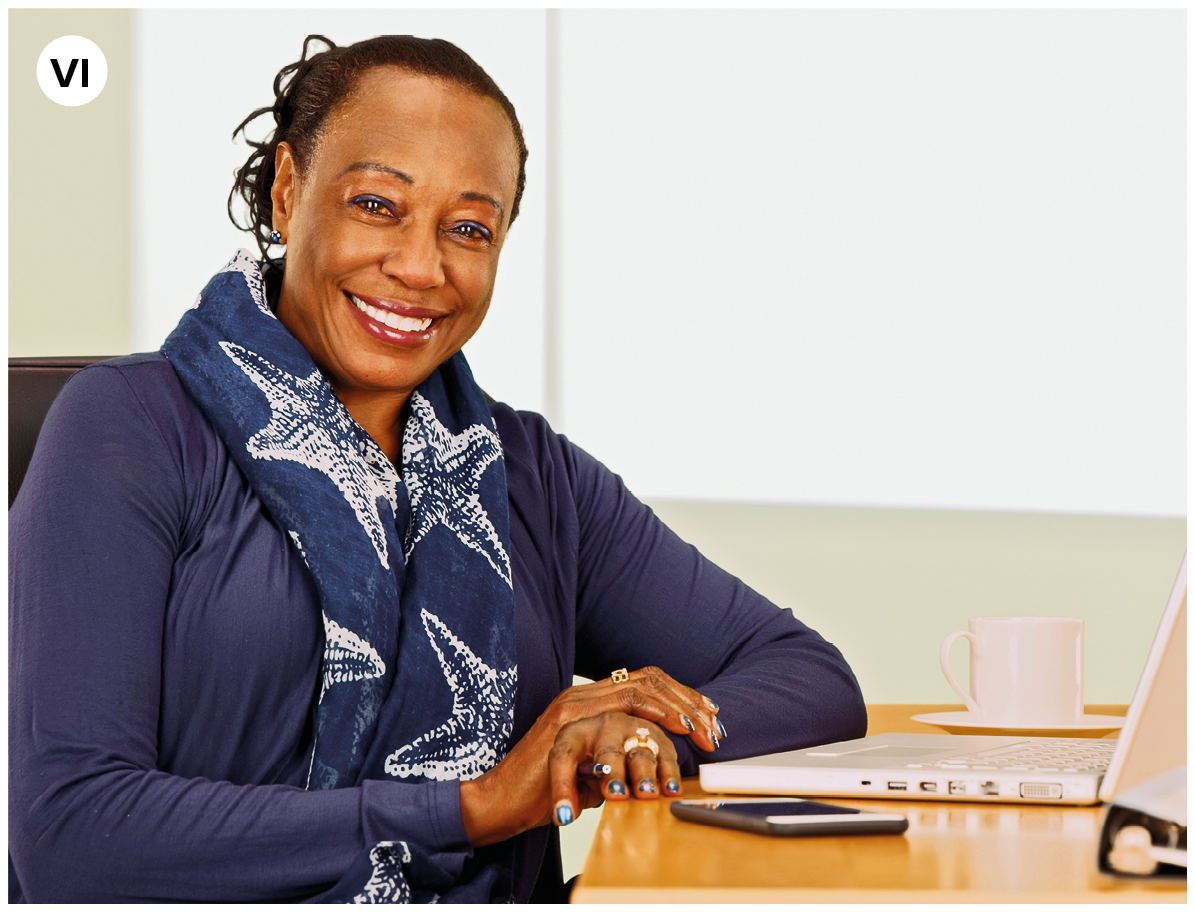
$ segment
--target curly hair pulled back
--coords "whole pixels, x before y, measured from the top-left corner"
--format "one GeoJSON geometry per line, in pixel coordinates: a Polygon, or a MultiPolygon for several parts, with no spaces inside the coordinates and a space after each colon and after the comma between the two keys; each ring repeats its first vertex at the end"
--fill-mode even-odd
{"type": "Polygon", "coordinates": [[[510,221],[516,218],[525,184],[526,145],[514,107],[493,80],[467,53],[448,41],[407,36],[380,36],[341,47],[322,35],[310,35],[304,40],[301,59],[282,68],[273,80],[274,104],[253,110],[232,133],[234,139],[240,133],[253,151],[243,166],[237,170],[226,208],[235,227],[253,234],[264,259],[276,265],[281,261],[269,257],[273,204],[271,196],[278,143],[286,141],[292,148],[297,168],[301,171],[309,164],[329,116],[350,97],[361,75],[375,67],[396,66],[415,74],[439,78],[496,101],[506,113],[513,130],[519,158],[519,170],[510,221]],[[262,142],[253,141],[244,131],[249,124],[266,114],[273,117],[274,129],[262,142]],[[238,195],[248,206],[249,224],[240,224],[232,208],[238,195]],[[327,48],[308,57],[312,42],[322,42],[327,48]]]}

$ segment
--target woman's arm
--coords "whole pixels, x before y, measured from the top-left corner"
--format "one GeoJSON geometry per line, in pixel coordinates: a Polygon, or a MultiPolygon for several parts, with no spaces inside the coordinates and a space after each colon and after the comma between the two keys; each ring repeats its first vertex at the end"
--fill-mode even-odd
{"type": "Polygon", "coordinates": [[[706,559],[677,536],[627,490],[621,480],[585,452],[564,441],[563,451],[576,504],[580,535],[576,673],[599,680],[618,667],[655,666],[716,702],[726,735],[716,751],[701,750],[690,738],[673,738],[684,774],[696,774],[698,761],[732,759],[861,736],[866,728],[866,712],[859,686],[842,654],[821,636],[706,559]]]}
{"type": "MultiPolygon", "coordinates": [[[[457,783],[369,783],[362,787],[311,793],[295,785],[236,783],[198,775],[176,776],[159,770],[163,681],[184,668],[164,665],[168,623],[167,605],[181,545],[199,541],[208,504],[197,498],[206,473],[217,471],[208,440],[194,425],[197,414],[162,361],[146,358],[119,368],[91,367],[70,382],[48,418],[28,475],[10,515],[10,855],[26,901],[294,900],[314,897],[337,882],[361,852],[384,840],[407,840],[433,879],[451,883],[471,852],[461,824],[457,783]]],[[[247,704],[256,697],[227,678],[225,699],[247,704]]],[[[309,704],[315,681],[298,698],[309,704]]],[[[213,743],[227,733],[211,731],[213,743]]]]}

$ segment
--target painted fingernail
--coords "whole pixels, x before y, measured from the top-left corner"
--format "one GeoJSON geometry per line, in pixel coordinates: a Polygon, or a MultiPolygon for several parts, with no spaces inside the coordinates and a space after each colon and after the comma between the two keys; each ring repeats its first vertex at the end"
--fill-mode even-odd
{"type": "Polygon", "coordinates": [[[681,718],[683,723],[690,732],[695,732],[695,727],[687,715],[682,715],[681,718]]]}
{"type": "Polygon", "coordinates": [[[726,731],[724,726],[720,719],[715,719],[716,725],[721,736],[721,737],[726,738],[726,731]]]}
{"type": "Polygon", "coordinates": [[[678,781],[674,779],[668,779],[665,785],[665,790],[672,794],[678,794],[680,791],[680,785],[678,781]]]}
{"type": "Polygon", "coordinates": [[[719,709],[719,705],[707,697],[703,697],[705,702],[711,709],[716,711],[719,709]]]}
{"type": "Polygon", "coordinates": [[[619,780],[614,780],[609,782],[608,787],[608,792],[613,795],[624,795],[626,792],[626,788],[623,782],[619,780]]]}
{"type": "Polygon", "coordinates": [[[560,826],[566,826],[572,823],[574,818],[571,808],[568,803],[561,803],[556,810],[556,815],[557,821],[560,826]]]}
{"type": "Polygon", "coordinates": [[[710,736],[715,748],[715,750],[720,749],[720,743],[719,739],[716,734],[711,731],[710,736]]]}
{"type": "Polygon", "coordinates": [[[656,793],[656,785],[652,780],[644,779],[639,784],[638,788],[641,793],[656,793]]]}

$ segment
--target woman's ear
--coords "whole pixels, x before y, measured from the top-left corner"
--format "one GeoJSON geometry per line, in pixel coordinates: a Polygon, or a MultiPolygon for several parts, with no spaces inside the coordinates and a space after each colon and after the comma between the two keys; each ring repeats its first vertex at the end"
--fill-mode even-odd
{"type": "Polygon", "coordinates": [[[286,142],[280,142],[276,148],[275,159],[275,178],[271,189],[272,207],[272,228],[282,236],[279,243],[286,244],[288,234],[289,222],[293,214],[297,180],[293,151],[286,142]]]}

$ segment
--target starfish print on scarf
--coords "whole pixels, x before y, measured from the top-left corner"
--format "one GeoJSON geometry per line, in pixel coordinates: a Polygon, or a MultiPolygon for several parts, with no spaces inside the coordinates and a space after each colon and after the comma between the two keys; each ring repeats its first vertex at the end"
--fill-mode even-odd
{"type": "Polygon", "coordinates": [[[325,693],[332,684],[380,677],[385,674],[385,663],[378,653],[367,641],[323,614],[325,633],[325,651],[323,661],[322,685],[319,702],[322,702],[325,693]]]}
{"type": "MultiPolygon", "coordinates": [[[[238,272],[243,276],[247,287],[255,304],[264,314],[272,319],[276,319],[267,302],[265,286],[260,266],[246,250],[240,249],[219,273],[238,272]]],[[[203,298],[201,292],[197,297],[191,308],[199,308],[203,298]]]]}
{"type": "Polygon", "coordinates": [[[356,433],[354,422],[317,369],[305,378],[289,374],[253,352],[233,343],[220,342],[220,347],[268,398],[272,413],[271,422],[246,441],[246,450],[257,459],[294,461],[327,475],[343,495],[375,548],[382,567],[389,569],[385,532],[377,501],[384,497],[390,504],[392,513],[397,513],[399,477],[393,467],[373,441],[356,433]]]}
{"type": "Polygon", "coordinates": [[[480,424],[471,425],[460,434],[454,434],[440,422],[427,399],[416,391],[411,398],[411,416],[405,429],[402,453],[403,477],[411,501],[411,520],[403,550],[408,560],[416,543],[437,525],[442,524],[454,533],[462,543],[484,556],[507,584],[512,585],[509,557],[478,496],[479,481],[487,468],[501,457],[501,443],[495,432],[480,424]]]}
{"type": "Polygon", "coordinates": [[[403,865],[411,862],[412,858],[408,845],[403,841],[384,841],[374,846],[370,853],[370,861],[373,867],[371,878],[365,885],[361,893],[352,898],[354,903],[411,903],[411,891],[403,871],[403,865]]]}
{"type": "Polygon", "coordinates": [[[485,664],[434,615],[423,608],[421,615],[425,629],[436,653],[453,696],[452,718],[389,755],[385,763],[385,773],[401,778],[420,776],[439,781],[475,779],[500,760],[512,730],[514,695],[517,679],[517,667],[499,671],[485,664]]]}

